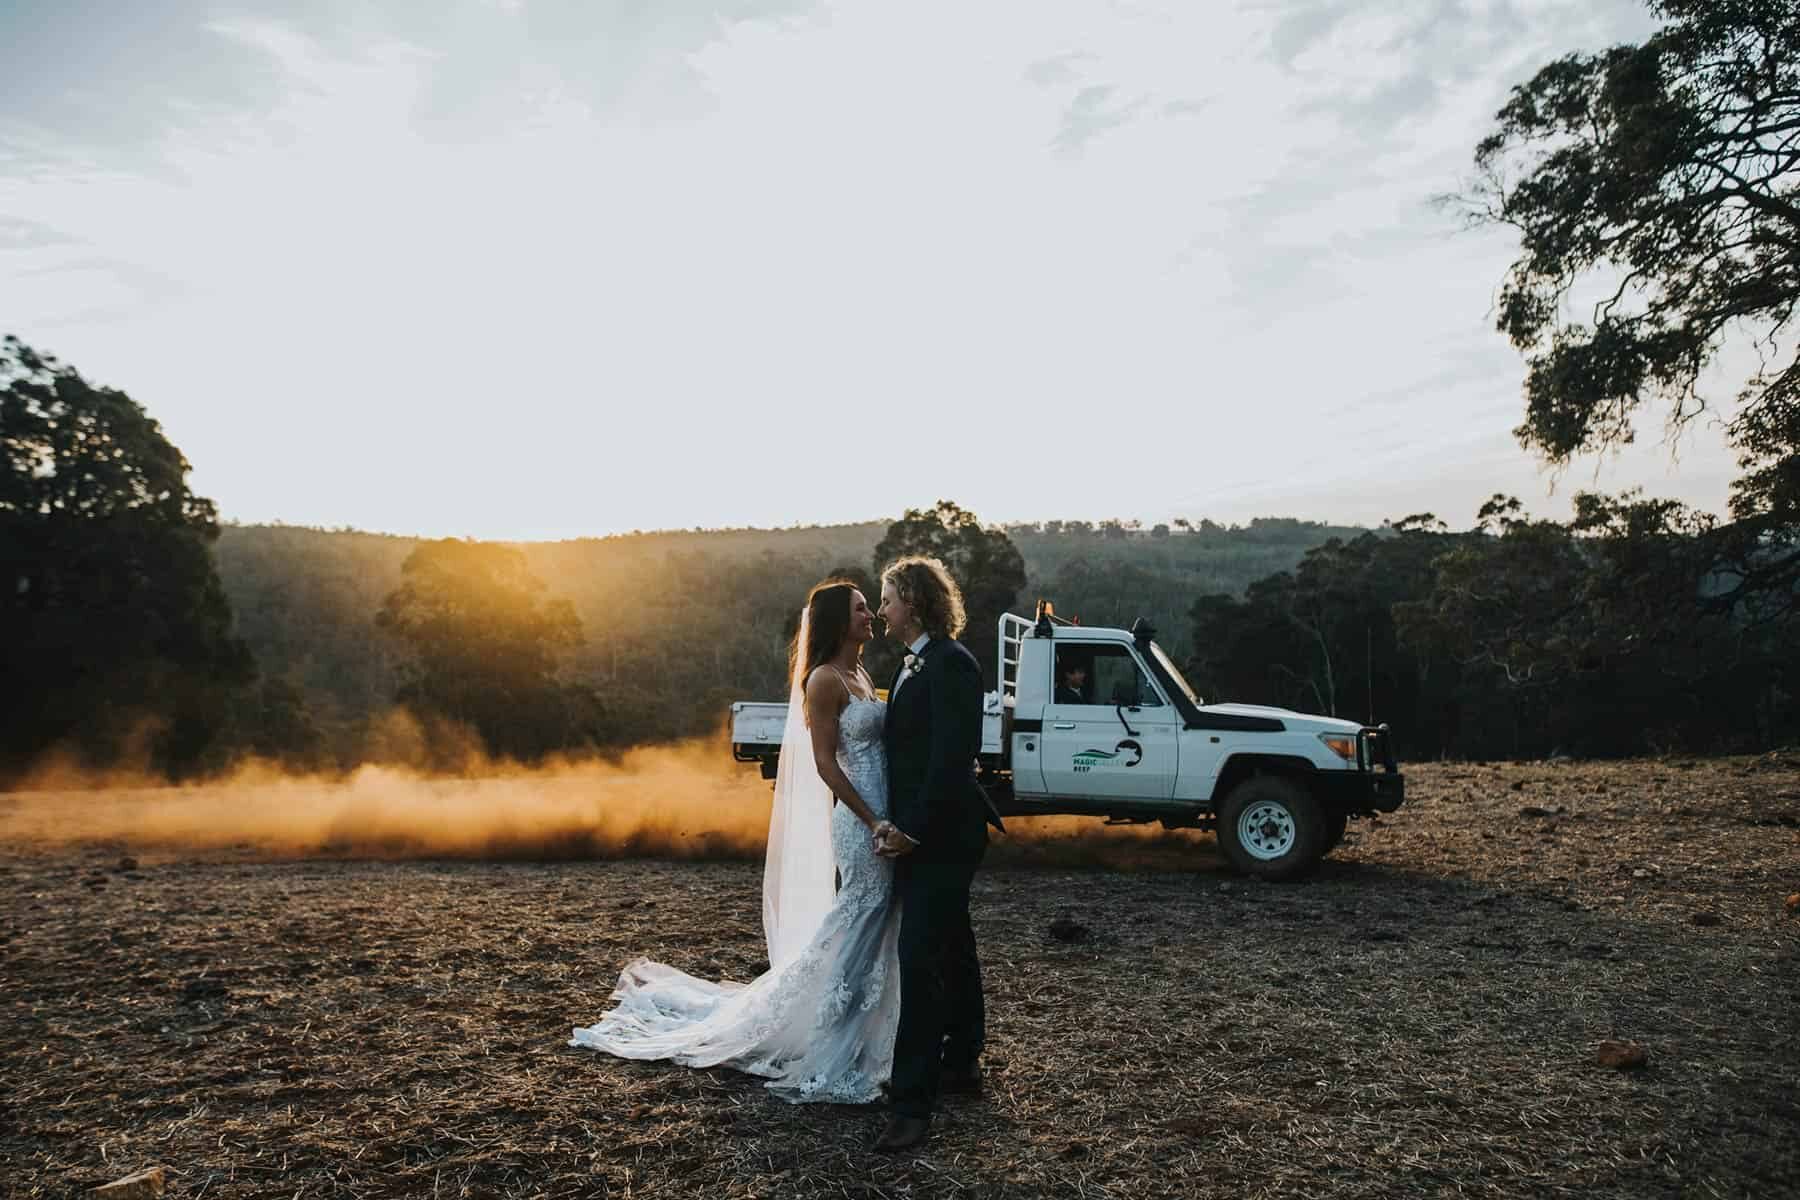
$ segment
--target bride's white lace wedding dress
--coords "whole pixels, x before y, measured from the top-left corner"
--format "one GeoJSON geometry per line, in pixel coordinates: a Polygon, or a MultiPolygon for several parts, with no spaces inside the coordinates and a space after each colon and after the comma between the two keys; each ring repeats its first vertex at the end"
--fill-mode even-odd
{"type": "MultiPolygon", "coordinates": [[[[836,897],[816,932],[798,954],[747,984],[701,980],[667,965],[639,959],[626,967],[611,998],[618,1004],[594,1026],[574,1029],[572,1043],[631,1059],[668,1060],[697,1068],[724,1065],[767,1078],[770,1091],[790,1102],[868,1103],[877,1100],[890,1073],[899,1008],[899,979],[895,968],[899,907],[892,902],[892,863],[875,855],[869,833],[848,806],[835,803],[831,815],[831,843],[841,881],[836,897]]],[[[838,762],[878,820],[888,816],[885,758],[881,738],[885,705],[878,699],[852,698],[840,716],[838,762]]]]}

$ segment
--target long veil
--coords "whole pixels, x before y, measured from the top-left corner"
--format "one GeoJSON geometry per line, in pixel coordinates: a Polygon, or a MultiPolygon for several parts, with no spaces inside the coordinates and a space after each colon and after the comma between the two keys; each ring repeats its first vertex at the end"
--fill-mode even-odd
{"type": "Polygon", "coordinates": [[[779,755],[765,866],[763,916],[770,966],[776,969],[804,949],[830,909],[835,892],[835,862],[831,842],[831,794],[815,767],[809,730],[804,717],[804,676],[809,617],[803,610],[790,683],[789,705],[779,755]]]}

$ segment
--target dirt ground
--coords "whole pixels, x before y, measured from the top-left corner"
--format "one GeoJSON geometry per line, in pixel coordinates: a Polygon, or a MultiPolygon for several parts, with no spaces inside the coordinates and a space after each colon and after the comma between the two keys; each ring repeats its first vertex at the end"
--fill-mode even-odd
{"type": "Polygon", "coordinates": [[[17,836],[0,847],[0,1194],[66,1197],[152,1164],[166,1164],[172,1197],[614,1196],[1789,1197],[1800,1195],[1800,917],[1783,902],[1800,888],[1800,753],[1728,760],[1436,765],[1409,768],[1409,804],[1374,827],[1360,821],[1314,880],[1286,886],[1251,883],[1227,874],[1209,837],[1101,830],[998,842],[974,898],[990,1003],[987,1097],[948,1104],[925,1151],[890,1160],[870,1155],[878,1109],[785,1106],[743,1075],[623,1062],[566,1046],[571,1026],[597,1020],[619,967],[643,954],[703,975],[747,979],[762,968],[759,866],[741,857],[540,862],[427,859],[372,861],[90,842],[56,847],[17,836]],[[1607,1039],[1641,1043],[1649,1060],[1635,1069],[1600,1064],[1607,1039]]]}

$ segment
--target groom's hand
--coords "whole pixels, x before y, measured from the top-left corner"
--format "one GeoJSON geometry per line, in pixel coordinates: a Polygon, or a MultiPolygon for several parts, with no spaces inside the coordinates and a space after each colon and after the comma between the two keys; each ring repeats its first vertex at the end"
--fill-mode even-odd
{"type": "Polygon", "coordinates": [[[878,831],[876,852],[881,857],[896,858],[911,852],[919,843],[890,822],[883,822],[878,831]]]}

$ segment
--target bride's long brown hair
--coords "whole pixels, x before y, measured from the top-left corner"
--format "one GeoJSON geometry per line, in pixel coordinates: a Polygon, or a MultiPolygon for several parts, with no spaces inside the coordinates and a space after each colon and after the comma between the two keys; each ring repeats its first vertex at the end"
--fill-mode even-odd
{"type": "Polygon", "coordinates": [[[805,617],[790,649],[790,676],[803,688],[812,671],[835,656],[849,633],[852,611],[851,596],[860,586],[849,579],[831,578],[816,584],[808,594],[805,617]],[[806,645],[800,645],[802,633],[806,639],[806,645]]]}

